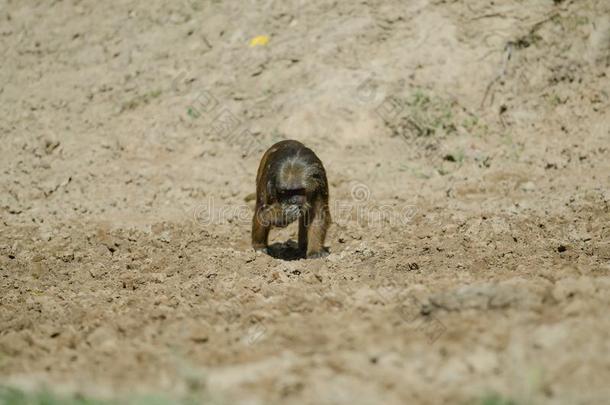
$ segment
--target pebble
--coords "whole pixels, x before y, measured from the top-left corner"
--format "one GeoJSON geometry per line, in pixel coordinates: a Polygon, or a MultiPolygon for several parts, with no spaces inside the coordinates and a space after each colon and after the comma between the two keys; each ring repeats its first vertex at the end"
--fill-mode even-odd
{"type": "Polygon", "coordinates": [[[536,189],[536,187],[534,183],[532,182],[527,182],[521,185],[522,192],[523,191],[529,192],[537,190],[536,189]]]}

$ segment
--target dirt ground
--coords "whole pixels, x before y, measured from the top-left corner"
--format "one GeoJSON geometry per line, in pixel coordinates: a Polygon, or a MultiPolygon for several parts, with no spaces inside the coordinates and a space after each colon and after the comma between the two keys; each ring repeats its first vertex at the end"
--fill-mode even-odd
{"type": "Polygon", "coordinates": [[[0,382],[28,389],[43,387],[113,399],[146,392],[223,404],[472,404],[493,393],[516,404],[608,404],[610,385],[610,3],[604,0],[506,1],[396,0],[338,1],[33,1],[0,0],[0,382]],[[315,150],[327,167],[334,223],[327,239],[330,255],[320,260],[292,260],[296,225],[273,233],[272,258],[249,249],[255,173],[262,152],[276,140],[299,139],[315,150]]]}

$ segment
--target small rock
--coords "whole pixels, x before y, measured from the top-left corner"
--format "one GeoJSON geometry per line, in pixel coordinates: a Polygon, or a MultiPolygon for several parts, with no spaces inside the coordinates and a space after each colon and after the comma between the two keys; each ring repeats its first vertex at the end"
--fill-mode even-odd
{"type": "Polygon", "coordinates": [[[206,325],[196,325],[190,328],[189,335],[189,339],[194,342],[200,344],[205,343],[209,341],[209,335],[210,327],[206,325]]]}
{"type": "Polygon", "coordinates": [[[68,251],[61,254],[60,259],[64,262],[68,263],[73,261],[75,256],[74,257],[74,252],[72,252],[68,251]]]}
{"type": "Polygon", "coordinates": [[[169,231],[166,230],[162,232],[161,233],[158,238],[161,241],[167,243],[171,242],[171,237],[169,231]]]}
{"type": "Polygon", "coordinates": [[[46,140],[45,141],[45,150],[46,154],[50,154],[54,152],[53,151],[59,147],[60,143],[59,141],[52,139],[48,139],[46,140]]]}
{"type": "Polygon", "coordinates": [[[529,192],[537,190],[536,189],[536,187],[534,183],[532,182],[527,182],[521,185],[522,192],[523,191],[529,192]]]}
{"type": "Polygon", "coordinates": [[[366,243],[365,242],[361,242],[359,246],[355,248],[355,253],[359,254],[360,255],[364,257],[362,258],[369,258],[374,256],[374,251],[368,247],[366,243]]]}

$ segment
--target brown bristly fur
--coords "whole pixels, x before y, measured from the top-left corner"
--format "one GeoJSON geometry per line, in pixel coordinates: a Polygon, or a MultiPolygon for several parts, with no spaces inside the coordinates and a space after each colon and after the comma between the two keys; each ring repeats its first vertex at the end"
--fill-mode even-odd
{"type": "Polygon", "coordinates": [[[252,223],[252,247],[257,250],[265,250],[268,245],[268,237],[271,227],[284,227],[298,218],[299,223],[298,246],[308,259],[325,256],[324,242],[331,219],[328,201],[329,200],[328,185],[325,170],[322,163],[312,150],[297,141],[288,140],[276,143],[266,151],[262,158],[258,169],[256,183],[256,205],[252,223]]]}

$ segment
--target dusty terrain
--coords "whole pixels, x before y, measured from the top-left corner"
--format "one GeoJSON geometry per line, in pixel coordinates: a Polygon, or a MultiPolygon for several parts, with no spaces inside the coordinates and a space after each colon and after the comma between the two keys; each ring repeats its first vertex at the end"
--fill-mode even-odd
{"type": "Polygon", "coordinates": [[[607,404],[610,393],[610,8],[608,1],[299,1],[0,1],[0,382],[28,389],[47,388],[108,398],[124,398],[135,393],[155,393],[222,404],[471,404],[492,393],[518,404],[607,404]],[[252,252],[249,243],[255,170],[262,152],[276,140],[298,138],[317,152],[328,169],[334,221],[327,243],[332,254],[321,260],[291,260],[295,226],[273,234],[273,257],[252,252]]]}

